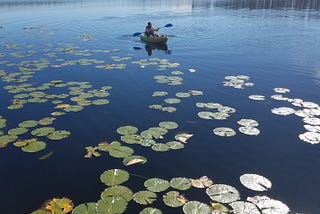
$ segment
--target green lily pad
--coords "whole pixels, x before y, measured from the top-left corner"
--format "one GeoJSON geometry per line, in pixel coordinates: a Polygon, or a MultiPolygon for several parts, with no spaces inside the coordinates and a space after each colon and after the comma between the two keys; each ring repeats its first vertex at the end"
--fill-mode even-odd
{"type": "Polygon", "coordinates": [[[179,196],[180,196],[179,192],[175,191],[169,191],[171,192],[167,192],[164,196],[163,194],[163,200],[166,205],[170,207],[179,207],[184,205],[185,204],[184,201],[179,200],[179,196]]]}
{"type": "Polygon", "coordinates": [[[191,96],[191,94],[190,93],[180,92],[178,93],[176,93],[176,97],[182,98],[186,98],[191,96]]]}
{"type": "Polygon", "coordinates": [[[147,138],[142,138],[138,143],[143,146],[148,147],[149,147],[155,144],[156,143],[153,139],[147,138]]]}
{"type": "Polygon", "coordinates": [[[182,149],[184,148],[184,144],[178,141],[169,141],[171,142],[167,142],[166,144],[169,148],[170,149],[175,150],[182,149]]]}
{"type": "Polygon", "coordinates": [[[15,135],[16,136],[24,134],[29,131],[28,130],[28,129],[20,127],[21,128],[18,128],[10,129],[8,132],[9,135],[15,135]]]}
{"type": "Polygon", "coordinates": [[[239,200],[240,196],[240,195],[237,189],[231,186],[224,184],[215,184],[207,188],[206,192],[207,194],[212,200],[217,201],[221,203],[230,203],[239,200]]]}
{"type": "Polygon", "coordinates": [[[176,98],[168,98],[164,100],[165,103],[170,104],[176,104],[181,102],[181,100],[176,98]]]}
{"type": "Polygon", "coordinates": [[[6,119],[5,119],[0,116],[0,129],[5,127],[6,125],[6,119]]]}
{"type": "Polygon", "coordinates": [[[12,142],[16,140],[18,137],[14,135],[2,135],[4,136],[0,136],[0,148],[2,144],[5,145],[3,144],[7,145],[7,144],[12,142]]]}
{"type": "Polygon", "coordinates": [[[237,201],[229,204],[232,208],[232,212],[236,214],[259,214],[261,213],[257,207],[257,206],[252,203],[248,202],[241,201],[237,201]]]}
{"type": "Polygon", "coordinates": [[[120,197],[106,197],[108,198],[101,199],[97,202],[96,209],[96,210],[98,214],[119,214],[124,213],[126,209],[128,204],[126,200],[120,197]]]}
{"type": "Polygon", "coordinates": [[[106,199],[108,197],[120,197],[124,199],[128,202],[133,199],[133,192],[128,188],[124,186],[113,186],[105,189],[101,194],[101,199],[106,199]]]}
{"type": "Polygon", "coordinates": [[[119,158],[123,158],[131,156],[134,152],[135,151],[131,148],[126,146],[122,146],[118,147],[115,147],[109,150],[109,155],[113,157],[119,158]]]}
{"type": "Polygon", "coordinates": [[[92,202],[88,203],[80,204],[73,209],[72,214],[98,214],[96,210],[96,204],[95,202],[92,202]]]}
{"type": "Polygon", "coordinates": [[[27,152],[33,153],[34,152],[38,152],[46,148],[46,143],[45,143],[41,141],[33,141],[35,142],[31,142],[21,148],[22,151],[27,152]]]}
{"type": "Polygon", "coordinates": [[[51,115],[54,116],[60,116],[65,114],[67,113],[63,112],[55,111],[56,112],[52,112],[51,115]]]}
{"type": "Polygon", "coordinates": [[[162,109],[162,105],[157,105],[153,104],[155,105],[150,105],[149,108],[152,109],[161,110],[162,109]]]}
{"type": "Polygon", "coordinates": [[[78,112],[82,110],[83,110],[83,106],[77,105],[70,105],[72,106],[68,106],[67,108],[64,108],[64,111],[69,112],[78,112]]]}
{"type": "Polygon", "coordinates": [[[172,113],[176,111],[177,109],[174,107],[169,106],[167,107],[163,107],[162,106],[161,111],[172,113]]]}
{"type": "Polygon", "coordinates": [[[152,150],[159,152],[164,152],[169,150],[170,149],[168,145],[166,144],[161,143],[157,143],[151,146],[152,150]]]}
{"type": "Polygon", "coordinates": [[[113,186],[121,184],[125,182],[129,179],[129,174],[127,171],[120,169],[110,169],[112,170],[108,170],[101,174],[100,178],[101,182],[107,185],[108,186],[113,186]]]}
{"type": "Polygon", "coordinates": [[[141,142],[142,138],[140,135],[134,134],[130,134],[122,136],[121,135],[121,140],[126,143],[131,144],[139,144],[141,142]]]}
{"type": "Polygon", "coordinates": [[[153,139],[153,138],[157,139],[161,139],[163,138],[163,134],[164,136],[168,131],[167,129],[159,127],[153,127],[149,128],[149,129],[142,132],[141,131],[141,136],[147,139],[153,139]]]}
{"type": "Polygon", "coordinates": [[[24,128],[30,128],[34,127],[38,125],[38,121],[34,120],[26,120],[28,121],[24,121],[18,124],[19,127],[24,128]]]}
{"type": "Polygon", "coordinates": [[[109,104],[109,100],[105,99],[100,99],[92,101],[92,104],[97,105],[104,105],[109,104]]]}
{"type": "Polygon", "coordinates": [[[38,128],[33,130],[31,133],[32,135],[37,136],[46,136],[54,132],[55,130],[55,128],[51,127],[41,127],[43,128],[38,128]]]}
{"type": "Polygon", "coordinates": [[[98,144],[98,150],[103,151],[109,151],[109,146],[110,144],[106,142],[102,142],[98,144]]]}
{"type": "Polygon", "coordinates": [[[155,192],[160,192],[164,191],[170,187],[169,181],[158,178],[152,178],[150,179],[149,179],[144,182],[144,186],[150,191],[155,192]]]}
{"type": "Polygon", "coordinates": [[[157,200],[157,196],[156,193],[150,191],[146,191],[146,190],[144,191],[140,191],[136,193],[133,195],[133,199],[136,203],[144,205],[152,204],[153,202],[157,200]]]}
{"type": "Polygon", "coordinates": [[[121,135],[124,135],[135,134],[138,130],[139,129],[133,126],[121,126],[123,127],[119,127],[117,130],[117,133],[121,135]]]}
{"type": "Polygon", "coordinates": [[[249,189],[256,191],[266,191],[271,188],[272,184],[270,180],[260,175],[256,174],[244,174],[240,176],[240,181],[243,185],[249,189]]]}
{"type": "Polygon", "coordinates": [[[168,93],[164,91],[156,91],[154,92],[153,92],[152,96],[155,97],[160,96],[164,96],[168,95],[168,93]]]}
{"type": "Polygon", "coordinates": [[[186,190],[190,188],[191,187],[191,183],[189,179],[184,177],[179,177],[171,179],[170,184],[171,187],[179,190],[186,190]]]}
{"type": "Polygon", "coordinates": [[[125,157],[123,160],[123,164],[126,166],[137,164],[143,164],[147,162],[147,159],[146,158],[142,156],[135,155],[133,156],[125,157]]]}
{"type": "Polygon", "coordinates": [[[52,117],[44,117],[46,118],[41,118],[43,119],[39,120],[39,125],[51,125],[52,124],[55,119],[56,121],[56,118],[52,117]]]}
{"type": "Polygon", "coordinates": [[[230,213],[230,209],[225,205],[221,203],[211,202],[212,213],[223,214],[228,214],[230,213]]]}
{"type": "Polygon", "coordinates": [[[211,209],[208,205],[198,201],[188,201],[183,207],[183,212],[186,214],[211,214],[211,209]]]}
{"type": "Polygon", "coordinates": [[[140,210],[139,214],[162,214],[162,211],[156,208],[148,207],[146,208],[144,208],[141,212],[140,210]]]}
{"type": "Polygon", "coordinates": [[[159,127],[167,129],[174,129],[178,128],[178,124],[175,122],[167,121],[163,121],[165,122],[160,122],[159,125],[159,127]]]}
{"type": "Polygon", "coordinates": [[[64,130],[57,130],[59,131],[55,131],[51,133],[48,135],[47,136],[49,139],[54,140],[60,140],[66,138],[70,136],[71,132],[64,130]]]}

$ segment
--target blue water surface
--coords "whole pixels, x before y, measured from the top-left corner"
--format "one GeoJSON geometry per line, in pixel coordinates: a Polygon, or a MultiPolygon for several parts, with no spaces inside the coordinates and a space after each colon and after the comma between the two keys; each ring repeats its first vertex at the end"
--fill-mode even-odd
{"type": "MultiPolygon", "coordinates": [[[[220,0],[146,1],[142,0],[80,1],[64,0],[54,1],[0,0],[0,69],[10,73],[19,71],[19,63],[26,60],[37,60],[45,58],[50,62],[48,67],[36,72],[27,82],[37,87],[52,80],[75,81],[88,81],[96,89],[106,85],[112,86],[108,105],[85,107],[83,111],[58,116],[53,126],[58,130],[67,130],[71,132],[71,136],[61,141],[47,141],[47,148],[39,153],[31,154],[23,152],[11,143],[0,150],[1,185],[0,214],[26,214],[40,208],[45,201],[54,197],[68,197],[76,204],[99,201],[101,192],[106,188],[98,178],[106,169],[121,168],[133,174],[126,185],[134,192],[144,190],[143,179],[156,177],[169,180],[175,177],[197,178],[206,175],[216,183],[224,183],[235,187],[239,190],[242,200],[257,195],[265,195],[285,203],[293,213],[320,213],[320,200],[318,196],[320,175],[320,145],[307,143],[299,139],[299,134],[306,132],[302,118],[295,115],[283,116],[272,114],[271,109],[284,106],[299,109],[288,102],[271,99],[275,87],[291,89],[289,93],[282,95],[289,98],[296,98],[320,104],[319,88],[320,84],[320,6],[317,0],[290,1],[244,0],[234,1],[220,0]],[[160,121],[176,121],[180,128],[169,132],[161,142],[172,140],[177,132],[188,132],[194,134],[182,150],[159,153],[137,145],[127,145],[148,159],[147,164],[125,167],[120,159],[113,158],[103,153],[102,157],[89,159],[84,158],[86,146],[94,146],[103,141],[120,141],[120,136],[116,131],[118,127],[128,125],[137,126],[140,131],[157,126],[160,121]],[[178,109],[173,113],[157,111],[147,106],[154,104],[164,104],[162,97],[151,97],[154,91],[165,91],[169,93],[168,97],[174,97],[177,92],[185,92],[189,90],[200,90],[204,95],[182,98],[181,103],[173,105],[178,109]],[[196,114],[202,110],[196,107],[197,102],[215,102],[237,109],[227,120],[203,120],[196,114]],[[86,58],[102,60],[107,64],[115,63],[111,56],[127,57],[125,69],[101,70],[92,65],[52,66],[61,63],[58,59],[70,60],[86,58]],[[139,37],[131,36],[136,32],[143,32],[148,21],[161,28],[170,22],[174,27],[163,28],[158,32],[168,35],[169,40],[165,46],[151,46],[140,41],[139,37]],[[240,183],[239,178],[244,173],[255,173],[264,176],[272,181],[272,189],[262,193],[249,190],[240,183]],[[237,121],[243,118],[258,120],[260,133],[257,137],[239,133],[237,121]],[[225,76],[247,75],[255,86],[239,89],[223,86],[225,76]],[[158,66],[146,66],[142,68],[132,61],[154,58],[167,60],[173,63],[179,63],[178,67],[159,71],[158,66]],[[157,75],[172,75],[171,71],[182,71],[183,85],[173,86],[157,83],[153,77],[157,75]],[[213,129],[222,126],[233,128],[237,133],[235,137],[220,137],[213,134],[213,129]],[[79,56],[59,51],[59,48],[70,46],[89,52],[91,56],[79,56]],[[253,101],[247,97],[253,94],[265,95],[265,101],[253,101]],[[38,157],[52,151],[53,155],[41,162],[38,157]],[[87,41],[81,40],[80,35],[93,36],[87,41]],[[19,48],[8,48],[8,44],[17,44],[19,48]],[[15,57],[12,53],[20,52],[24,57],[15,57]],[[101,52],[92,50],[116,50],[116,52],[101,52]],[[26,56],[28,49],[36,52],[30,56],[26,56]],[[49,57],[46,53],[56,53],[57,57],[49,57]]],[[[0,81],[0,115],[7,120],[7,126],[0,130],[5,133],[25,120],[39,120],[56,110],[51,102],[40,104],[26,104],[23,109],[11,110],[7,108],[11,103],[14,95],[7,92],[5,86],[20,83],[0,81]]],[[[194,189],[184,193],[188,199],[209,203],[210,199],[203,190],[194,189]]],[[[165,213],[183,213],[182,208],[169,208],[162,203],[162,193],[158,193],[158,201],[150,206],[159,208],[165,213]]],[[[126,213],[139,213],[145,206],[130,202],[126,213]]],[[[68,93],[66,89],[51,89],[45,93],[68,93]]],[[[30,133],[21,138],[31,138],[30,133]]]]}

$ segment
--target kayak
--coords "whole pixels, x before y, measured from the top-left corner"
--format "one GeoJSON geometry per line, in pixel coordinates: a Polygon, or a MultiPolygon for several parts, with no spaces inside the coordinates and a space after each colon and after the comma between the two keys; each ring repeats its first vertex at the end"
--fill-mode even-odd
{"type": "Polygon", "coordinates": [[[141,34],[141,40],[148,43],[166,43],[168,39],[168,37],[164,35],[159,35],[159,37],[150,37],[146,36],[143,32],[143,34],[141,34]]]}

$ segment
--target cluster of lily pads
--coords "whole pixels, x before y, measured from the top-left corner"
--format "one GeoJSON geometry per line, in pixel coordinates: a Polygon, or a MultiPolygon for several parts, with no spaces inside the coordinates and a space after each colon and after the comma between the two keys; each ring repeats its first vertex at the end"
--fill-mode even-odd
{"type": "MultiPolygon", "coordinates": [[[[168,98],[164,99],[164,102],[167,104],[177,104],[181,102],[181,99],[179,98],[188,98],[186,97],[194,96],[203,95],[203,92],[198,90],[190,90],[187,92],[179,92],[174,95],[178,98],[168,98]]],[[[161,104],[153,104],[149,106],[150,109],[154,109],[172,113],[173,111],[174,113],[177,109],[175,107],[171,106],[164,106],[161,104]]],[[[156,91],[151,95],[154,97],[163,97],[168,95],[168,92],[162,91],[156,91]]]]}
{"type": "Polygon", "coordinates": [[[285,101],[296,107],[301,108],[297,110],[291,107],[280,107],[274,108],[270,111],[274,114],[286,116],[289,115],[295,115],[302,118],[306,132],[299,135],[299,138],[303,141],[312,144],[320,144],[320,106],[316,103],[296,98],[289,98],[282,95],[291,91],[285,88],[274,88],[274,91],[278,93],[271,97],[276,100],[285,101]]]}
{"type": "Polygon", "coordinates": [[[215,103],[209,102],[211,103],[206,103],[198,102],[200,103],[196,103],[196,107],[201,108],[207,110],[198,112],[198,116],[202,119],[209,120],[214,120],[212,119],[219,120],[226,120],[230,115],[231,114],[236,112],[236,109],[233,108],[228,106],[225,106],[219,103],[215,103]]]}
{"type": "MultiPolygon", "coordinates": [[[[140,145],[144,147],[150,147],[153,151],[160,152],[165,152],[171,150],[176,150],[184,148],[184,144],[188,142],[186,141],[194,135],[185,132],[179,133],[175,135],[175,140],[170,140],[165,143],[157,142],[158,140],[164,141],[164,136],[171,130],[178,128],[178,124],[176,122],[168,121],[160,122],[158,127],[151,127],[146,130],[142,131],[138,135],[138,128],[130,125],[119,127],[116,132],[121,135],[121,141],[127,144],[136,144],[140,145]]],[[[147,159],[143,156],[139,155],[134,155],[134,150],[130,147],[121,145],[121,143],[117,141],[113,141],[111,144],[104,142],[99,143],[98,146],[93,147],[91,146],[86,147],[87,153],[85,156],[86,158],[97,157],[101,156],[100,152],[108,152],[110,156],[118,158],[123,158],[123,164],[127,166],[140,163],[141,164],[146,163],[147,159]]]]}
{"type": "MultiPolygon", "coordinates": [[[[8,130],[7,134],[4,134],[1,130],[0,139],[0,148],[6,147],[9,143],[13,143],[13,145],[21,149],[22,151],[32,153],[41,151],[46,148],[46,143],[38,138],[44,137],[48,140],[61,140],[68,137],[71,133],[65,130],[57,130],[53,127],[46,126],[53,123],[56,118],[50,117],[46,117],[38,121],[36,120],[27,120],[19,123],[17,128],[13,128],[8,130]],[[32,138],[26,137],[28,132],[33,136],[32,138]],[[41,127],[35,128],[38,126],[43,126],[41,127]]],[[[0,118],[0,125],[1,129],[5,127],[5,119],[0,118]]]]}
{"type": "Polygon", "coordinates": [[[170,60],[164,59],[154,58],[150,58],[148,59],[144,59],[137,61],[132,61],[133,64],[137,64],[140,65],[141,68],[145,68],[147,66],[158,66],[158,70],[166,70],[168,68],[175,68],[179,66],[179,63],[175,63],[168,61],[170,60]]]}
{"type": "Polygon", "coordinates": [[[238,89],[243,89],[245,87],[250,87],[254,86],[254,83],[250,82],[248,82],[250,78],[249,76],[243,75],[239,75],[235,76],[225,76],[225,81],[223,81],[223,85],[225,86],[232,87],[238,89]]]}
{"type": "MultiPolygon", "coordinates": [[[[162,214],[163,212],[158,208],[152,206],[158,199],[160,194],[162,197],[162,201],[166,206],[177,209],[182,207],[183,214],[191,214],[232,213],[237,214],[287,214],[290,210],[287,205],[278,200],[272,199],[264,195],[257,195],[252,197],[248,197],[246,201],[240,200],[240,194],[238,190],[232,186],[225,184],[214,184],[212,180],[206,176],[201,177],[196,179],[183,177],[177,177],[173,178],[169,181],[161,178],[153,178],[145,179],[144,184],[145,189],[139,191],[134,193],[131,189],[122,185],[130,179],[130,174],[126,171],[122,169],[111,169],[103,172],[100,177],[101,182],[108,187],[102,192],[99,201],[80,204],[73,208],[73,204],[71,200],[67,198],[55,198],[44,203],[42,207],[31,214],[46,214],[59,213],[64,214],[72,211],[72,214],[117,214],[124,213],[130,203],[134,202],[142,206],[147,206],[139,211],[140,214],[162,214]],[[189,191],[190,188],[205,189],[205,194],[207,198],[204,202],[192,199],[193,194],[189,191]]],[[[266,191],[271,188],[272,184],[270,180],[260,175],[254,174],[244,174],[240,176],[240,182],[246,187],[251,190],[261,192],[266,191]]]]}

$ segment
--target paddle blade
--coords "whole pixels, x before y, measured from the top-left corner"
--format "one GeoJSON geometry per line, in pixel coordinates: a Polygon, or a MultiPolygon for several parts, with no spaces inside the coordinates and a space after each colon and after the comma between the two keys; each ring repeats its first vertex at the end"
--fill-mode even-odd
{"type": "Polygon", "coordinates": [[[140,32],[137,32],[133,34],[134,38],[136,36],[138,36],[143,33],[140,32]]]}
{"type": "Polygon", "coordinates": [[[172,27],[174,25],[170,24],[168,24],[163,27],[172,27]]]}

